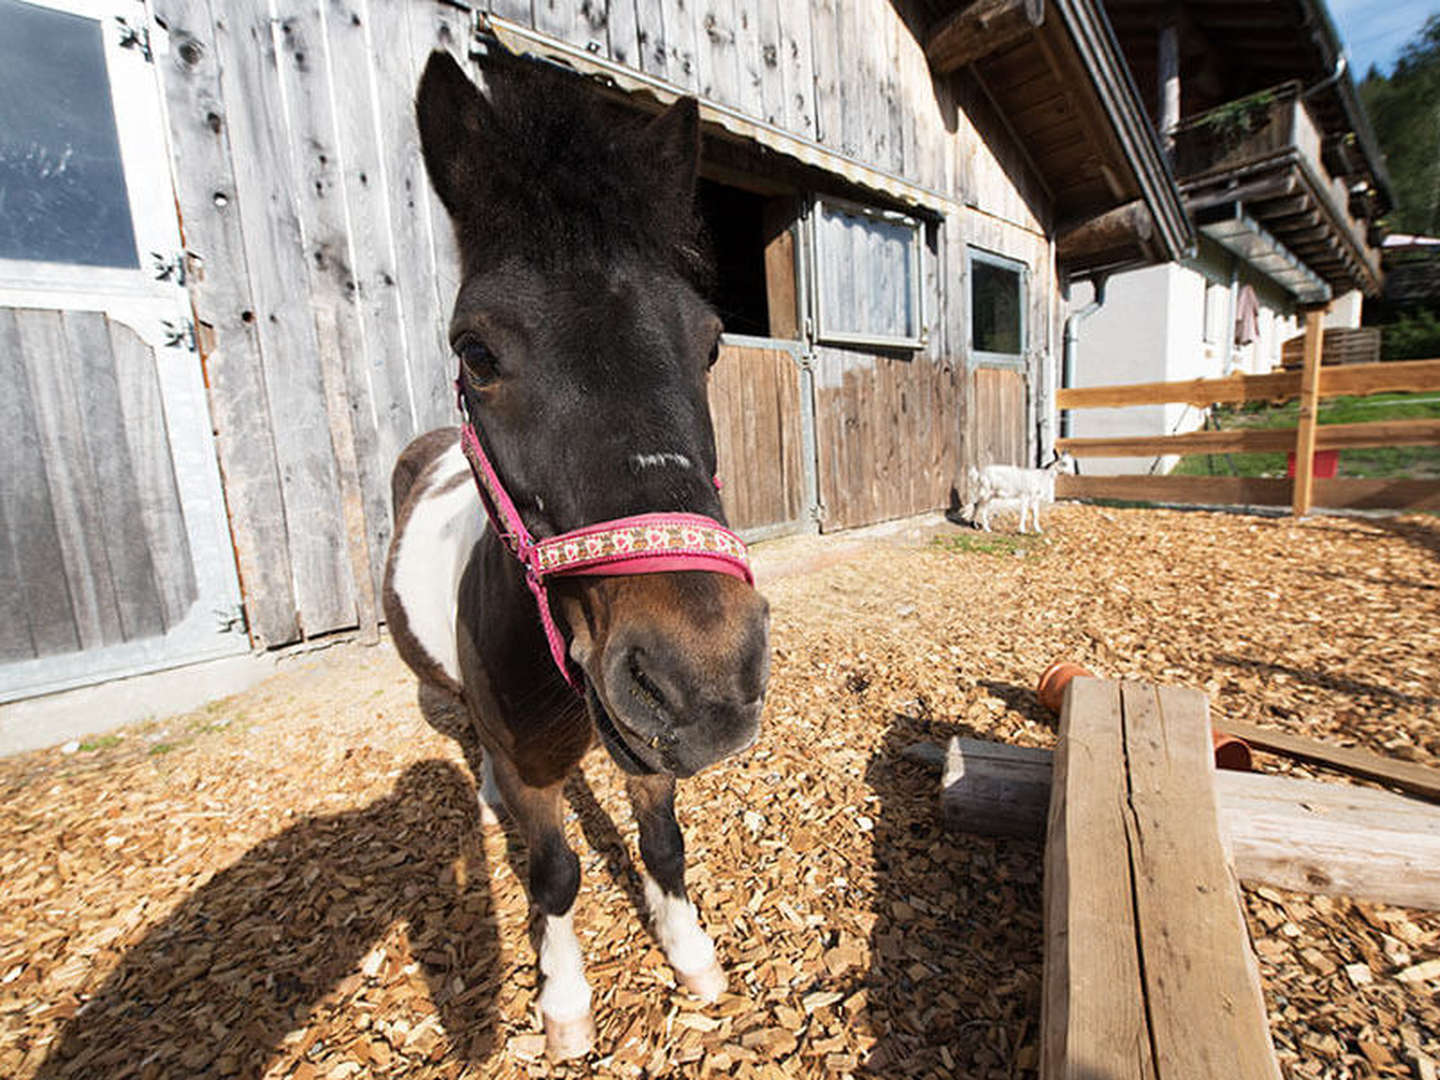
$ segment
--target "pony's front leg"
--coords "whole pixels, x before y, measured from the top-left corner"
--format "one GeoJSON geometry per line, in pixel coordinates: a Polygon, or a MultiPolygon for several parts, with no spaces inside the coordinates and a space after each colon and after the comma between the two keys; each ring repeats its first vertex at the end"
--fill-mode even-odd
{"type": "Polygon", "coordinates": [[[684,883],[684,841],[674,814],[674,776],[655,775],[627,777],[627,789],[638,824],[640,852],[645,866],[644,891],[655,934],[681,985],[701,999],[712,1003],[725,991],[728,980],[717,960],[713,942],[699,924],[695,908],[687,896],[684,883]]]}
{"type": "Polygon", "coordinates": [[[579,860],[566,842],[563,829],[563,783],[543,788],[530,787],[520,780],[513,766],[501,755],[494,759],[494,771],[507,808],[526,836],[528,851],[528,884],[542,984],[538,1003],[543,1017],[547,1055],[555,1060],[583,1056],[591,1049],[595,1037],[591,989],[585,977],[580,944],[573,928],[573,909],[579,886],[579,860]]]}

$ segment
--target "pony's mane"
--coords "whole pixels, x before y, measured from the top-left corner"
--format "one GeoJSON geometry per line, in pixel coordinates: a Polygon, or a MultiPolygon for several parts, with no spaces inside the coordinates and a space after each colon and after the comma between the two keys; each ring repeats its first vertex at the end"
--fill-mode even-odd
{"type": "Polygon", "coordinates": [[[494,49],[478,59],[497,131],[487,134],[472,167],[483,172],[481,204],[457,221],[462,252],[468,267],[517,254],[538,265],[591,260],[605,264],[618,254],[631,253],[669,265],[698,284],[708,276],[709,261],[694,204],[693,185],[676,175],[679,164],[656,159],[654,140],[645,133],[649,119],[604,100],[584,78],[545,63],[524,60],[494,49]]]}

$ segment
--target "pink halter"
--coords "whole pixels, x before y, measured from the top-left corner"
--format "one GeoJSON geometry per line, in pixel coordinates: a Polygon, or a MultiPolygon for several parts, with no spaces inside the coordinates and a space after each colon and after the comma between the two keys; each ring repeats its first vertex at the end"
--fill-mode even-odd
{"type": "Polygon", "coordinates": [[[551,614],[545,580],[552,577],[586,575],[614,575],[691,570],[701,570],[727,574],[754,585],[745,545],[734,533],[707,516],[687,513],[649,513],[588,525],[538,542],[527,529],[486,454],[468,415],[462,427],[462,448],[472,468],[487,515],[507,548],[523,566],[526,583],[535,598],[553,660],[568,684],[578,692],[581,686],[566,653],[564,640],[551,614]]]}

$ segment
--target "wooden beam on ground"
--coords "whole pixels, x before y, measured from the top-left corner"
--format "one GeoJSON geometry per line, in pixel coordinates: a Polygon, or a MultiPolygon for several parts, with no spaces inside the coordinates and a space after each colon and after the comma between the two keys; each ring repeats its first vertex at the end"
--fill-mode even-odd
{"type": "Polygon", "coordinates": [[[1244,740],[1257,748],[1299,760],[1324,765],[1357,776],[1385,783],[1428,799],[1440,801],[1440,770],[1416,763],[1400,761],[1359,749],[1334,746],[1317,740],[1235,721],[1227,721],[1220,727],[1226,732],[1244,740]]]}
{"type": "Polygon", "coordinates": [[[1062,264],[1131,245],[1146,247],[1155,233],[1154,219],[1143,199],[1137,199],[1084,221],[1061,227],[1057,230],[1056,245],[1056,257],[1062,264]]]}
{"type": "MultiPolygon", "coordinates": [[[[1300,371],[1255,375],[1234,374],[1223,378],[1094,387],[1064,388],[1057,393],[1057,405],[1063,409],[1124,407],[1143,404],[1186,403],[1202,408],[1214,403],[1241,403],[1255,401],[1282,401],[1299,395],[1301,386],[1300,371]]],[[[1324,397],[1401,392],[1440,392],[1440,359],[1401,362],[1347,365],[1325,370],[1324,397]]]]}
{"type": "Polygon", "coordinates": [[[1314,308],[1306,312],[1304,351],[1301,384],[1298,425],[1296,431],[1294,452],[1296,457],[1292,495],[1292,513],[1299,517],[1309,512],[1314,491],[1314,461],[1318,404],[1320,397],[1321,365],[1324,309],[1314,308]]]}
{"type": "MultiPolygon", "coordinates": [[[[1056,492],[1058,498],[1099,499],[1215,506],[1283,506],[1291,503],[1291,481],[1287,479],[1228,476],[1135,475],[1129,476],[1074,476],[1062,474],[1057,477],[1056,492]]],[[[1440,481],[1344,478],[1316,479],[1312,504],[1329,509],[1440,510],[1440,481]]]]}
{"type": "MultiPolygon", "coordinates": [[[[1196,431],[1177,435],[1125,437],[1063,438],[1056,441],[1056,448],[1079,458],[1104,457],[1151,457],[1172,454],[1214,454],[1248,452],[1284,452],[1293,449],[1296,439],[1296,428],[1196,431]]],[[[1314,450],[1332,450],[1409,445],[1440,446],[1440,419],[1422,419],[1344,424],[1317,425],[1314,439],[1314,450]]]]}
{"type": "MultiPolygon", "coordinates": [[[[1245,883],[1359,899],[1427,910],[1440,910],[1440,807],[1407,797],[1350,784],[1220,770],[1214,776],[1222,833],[1232,855],[1237,876],[1245,883]]],[[[940,801],[946,827],[975,834],[1038,840],[1044,837],[1052,780],[1052,751],[969,739],[952,739],[947,751],[935,746],[907,748],[906,756],[943,767],[940,801]]]]}
{"type": "Polygon", "coordinates": [[[1220,837],[1206,697],[1197,691],[1076,678],[1068,690],[1055,762],[1045,861],[1046,960],[1042,1001],[1041,1077],[1045,1080],[1226,1077],[1235,1080],[1279,1080],[1261,989],[1233,875],[1220,837]]]}
{"type": "Polygon", "coordinates": [[[1042,25],[1044,18],[1044,0],[975,0],[968,5],[943,20],[930,34],[925,45],[925,56],[937,74],[947,74],[972,63],[1012,43],[1042,25]]]}

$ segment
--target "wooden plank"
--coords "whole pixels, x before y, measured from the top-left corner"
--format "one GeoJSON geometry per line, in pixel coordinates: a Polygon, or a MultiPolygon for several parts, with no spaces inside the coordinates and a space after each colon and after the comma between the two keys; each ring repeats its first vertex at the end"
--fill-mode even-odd
{"type": "Polygon", "coordinates": [[[606,29],[608,0],[533,0],[534,28],[590,52],[605,56],[608,40],[606,29]]]}
{"type": "Polygon", "coordinates": [[[1295,465],[1292,495],[1292,513],[1300,517],[1309,512],[1314,492],[1314,457],[1321,381],[1321,360],[1324,310],[1311,308],[1306,314],[1304,356],[1299,405],[1299,418],[1295,436],[1295,465]]]}
{"type": "Polygon", "coordinates": [[[533,27],[535,23],[534,5],[532,0],[489,0],[489,9],[492,15],[504,18],[526,27],[533,27]]]}
{"type": "Polygon", "coordinates": [[[285,509],[283,521],[289,543],[295,595],[304,633],[308,636],[355,625],[355,596],[345,549],[345,534],[336,466],[330,442],[295,194],[301,181],[293,169],[272,24],[263,11],[216,20],[215,39],[234,155],[246,165],[235,174],[249,277],[254,294],[269,411],[273,421],[285,509]]]}
{"type": "Polygon", "coordinates": [[[1028,35],[1045,20],[1044,0],[974,0],[942,21],[928,37],[925,44],[926,57],[938,73],[947,74],[996,52],[1028,35]]]}
{"type": "Polygon", "coordinates": [[[122,401],[107,319],[99,312],[67,311],[62,318],[76,390],[76,404],[83,421],[79,425],[87,455],[92,464],[96,506],[106,565],[113,585],[123,640],[131,641],[163,634],[165,622],[157,578],[157,567],[152,557],[129,448],[130,419],[118,405],[122,401]]]}
{"type": "MultiPolygon", "coordinates": [[[[1217,770],[1214,780],[1221,830],[1240,879],[1247,883],[1433,910],[1440,909],[1440,809],[1426,802],[1358,786],[1257,773],[1217,770]]],[[[947,827],[977,835],[1043,839],[1051,793],[1053,753],[1049,750],[954,737],[946,750],[929,743],[905,748],[905,758],[942,768],[940,806],[947,827]]]]}
{"type": "MultiPolygon", "coordinates": [[[[1123,756],[1110,766],[1117,772],[1128,766],[1127,844],[1133,873],[1134,901],[1155,1066],[1159,1077],[1225,1077],[1237,1080],[1281,1080],[1274,1054],[1260,982],[1232,874],[1218,831],[1207,698],[1199,691],[1125,683],[1120,686],[1124,744],[1123,756]]],[[[1093,837],[1084,838],[1112,866],[1120,849],[1097,846],[1093,837]]]]}
{"type": "MultiPolygon", "coordinates": [[[[1243,375],[1238,373],[1224,378],[1100,387],[1063,388],[1057,395],[1057,406],[1064,409],[1109,407],[1178,402],[1204,407],[1214,403],[1239,403],[1253,401],[1281,401],[1298,396],[1301,385],[1300,372],[1278,372],[1265,375],[1243,375]]],[[[1324,371],[1323,397],[1407,392],[1422,393],[1440,391],[1440,359],[1339,367],[1324,371]]]]}
{"type": "Polygon", "coordinates": [[[774,0],[743,0],[740,10],[752,20],[753,41],[749,36],[742,46],[741,59],[742,79],[754,79],[757,96],[758,117],[778,128],[787,131],[787,77],[789,73],[779,4],[774,0]]]}
{"type": "Polygon", "coordinates": [[[277,526],[285,515],[272,417],[269,413],[250,277],[239,270],[247,265],[234,174],[228,112],[221,93],[219,56],[215,47],[209,4],[204,0],[155,0],[154,11],[169,29],[171,60],[158,66],[168,107],[170,145],[182,231],[190,270],[187,287],[196,316],[200,349],[210,393],[209,399],[250,638],[258,647],[284,644],[300,637],[286,530],[277,526]]]}
{"type": "MultiPolygon", "coordinates": [[[[1294,448],[1297,428],[1198,431],[1168,436],[1065,438],[1056,440],[1057,449],[1065,450],[1077,457],[1146,457],[1173,454],[1256,452],[1285,452],[1294,448]]],[[[1332,450],[1411,445],[1440,446],[1440,420],[1426,419],[1323,425],[1316,425],[1314,435],[1314,450],[1332,450]]]]}
{"type": "Polygon", "coordinates": [[[1041,1076],[1045,1080],[1152,1080],[1156,1077],[1142,985],[1131,863],[1124,855],[1129,845],[1119,683],[1077,677],[1070,685],[1061,718],[1060,743],[1055,757],[1044,860],[1045,961],[1043,970],[1041,1076]]]}
{"type": "Polygon", "coordinates": [[[645,73],[670,81],[668,36],[665,21],[665,0],[635,0],[637,32],[640,66],[645,73]]]}
{"type": "Polygon", "coordinates": [[[1300,760],[1323,765],[1357,776],[1386,783],[1413,794],[1440,801],[1440,771],[1420,764],[1394,760],[1364,750],[1334,746],[1316,740],[1227,719],[1221,726],[1223,730],[1240,738],[1258,748],[1300,760]]]}
{"type": "Polygon", "coordinates": [[[809,5],[814,89],[815,138],[833,152],[842,152],[843,127],[841,89],[844,74],[840,66],[838,0],[815,0],[809,5]]]}
{"type": "Polygon", "coordinates": [[[372,59],[380,108],[380,142],[384,150],[397,285],[403,314],[417,433],[456,423],[454,383],[455,371],[447,330],[460,284],[460,258],[449,217],[430,187],[420,154],[413,107],[414,91],[431,50],[442,49],[459,56],[472,80],[479,73],[467,57],[467,15],[453,6],[441,3],[372,6],[372,37],[377,41],[407,42],[407,48],[376,48],[372,59]]]}
{"type": "Polygon", "coordinates": [[[0,571],[8,580],[6,607],[12,604],[13,634],[7,634],[2,654],[7,660],[75,651],[80,645],[65,577],[59,558],[60,542],[43,462],[41,441],[30,391],[15,309],[0,308],[0,382],[9,389],[0,396],[0,459],[7,463],[0,471],[0,548],[4,548],[0,571]]]}
{"type": "Polygon", "coordinates": [[[33,462],[43,469],[57,532],[58,547],[47,552],[36,552],[43,560],[39,565],[22,567],[25,574],[63,575],[68,584],[74,622],[82,650],[124,641],[123,629],[105,549],[105,530],[97,495],[97,480],[83,433],[87,419],[81,410],[75,382],[82,361],[71,354],[60,311],[21,310],[14,312],[29,397],[32,404],[39,453],[33,462]]]}
{"type": "Polygon", "coordinates": [[[774,338],[794,339],[800,336],[798,297],[798,268],[796,259],[794,222],[796,210],[795,200],[789,196],[768,200],[764,212],[765,246],[764,260],[769,333],[774,338]]]}
{"type": "Polygon", "coordinates": [[[158,572],[156,576],[164,628],[168,630],[184,620],[198,596],[194,564],[178,490],[154,352],[128,327],[111,319],[108,327],[125,433],[147,546],[158,572]]]}
{"type": "Polygon", "coordinates": [[[816,87],[810,5],[798,5],[785,0],[773,0],[779,23],[780,65],[783,71],[784,105],[782,128],[805,138],[814,138],[816,134],[816,87]]]}
{"type": "Polygon", "coordinates": [[[1287,479],[1279,479],[1221,476],[1073,476],[1062,474],[1057,477],[1056,493],[1059,498],[1109,499],[1208,505],[1288,505],[1291,495],[1291,482],[1287,479]]]}
{"type": "Polygon", "coordinates": [[[31,619],[26,607],[26,594],[24,576],[20,566],[17,548],[12,537],[22,530],[11,527],[7,510],[9,500],[0,490],[0,664],[10,661],[33,659],[37,652],[31,628],[31,619]]]}
{"type": "Polygon", "coordinates": [[[698,54],[699,30],[694,0],[660,0],[661,20],[664,29],[666,53],[666,78],[676,85],[692,92],[698,92],[700,85],[700,74],[698,54]]]}
{"type": "Polygon", "coordinates": [[[609,0],[607,16],[607,29],[609,57],[616,62],[637,70],[644,70],[644,58],[641,43],[641,25],[639,21],[637,0],[609,0]]]}
{"type": "MultiPolygon", "coordinates": [[[[1057,477],[1057,497],[1065,498],[1126,500],[1204,505],[1232,505],[1283,506],[1291,503],[1291,480],[1283,479],[1219,476],[1062,476],[1057,477]]],[[[1330,509],[1387,509],[1440,510],[1440,482],[1433,481],[1336,478],[1315,480],[1314,505],[1330,509]]]]}

